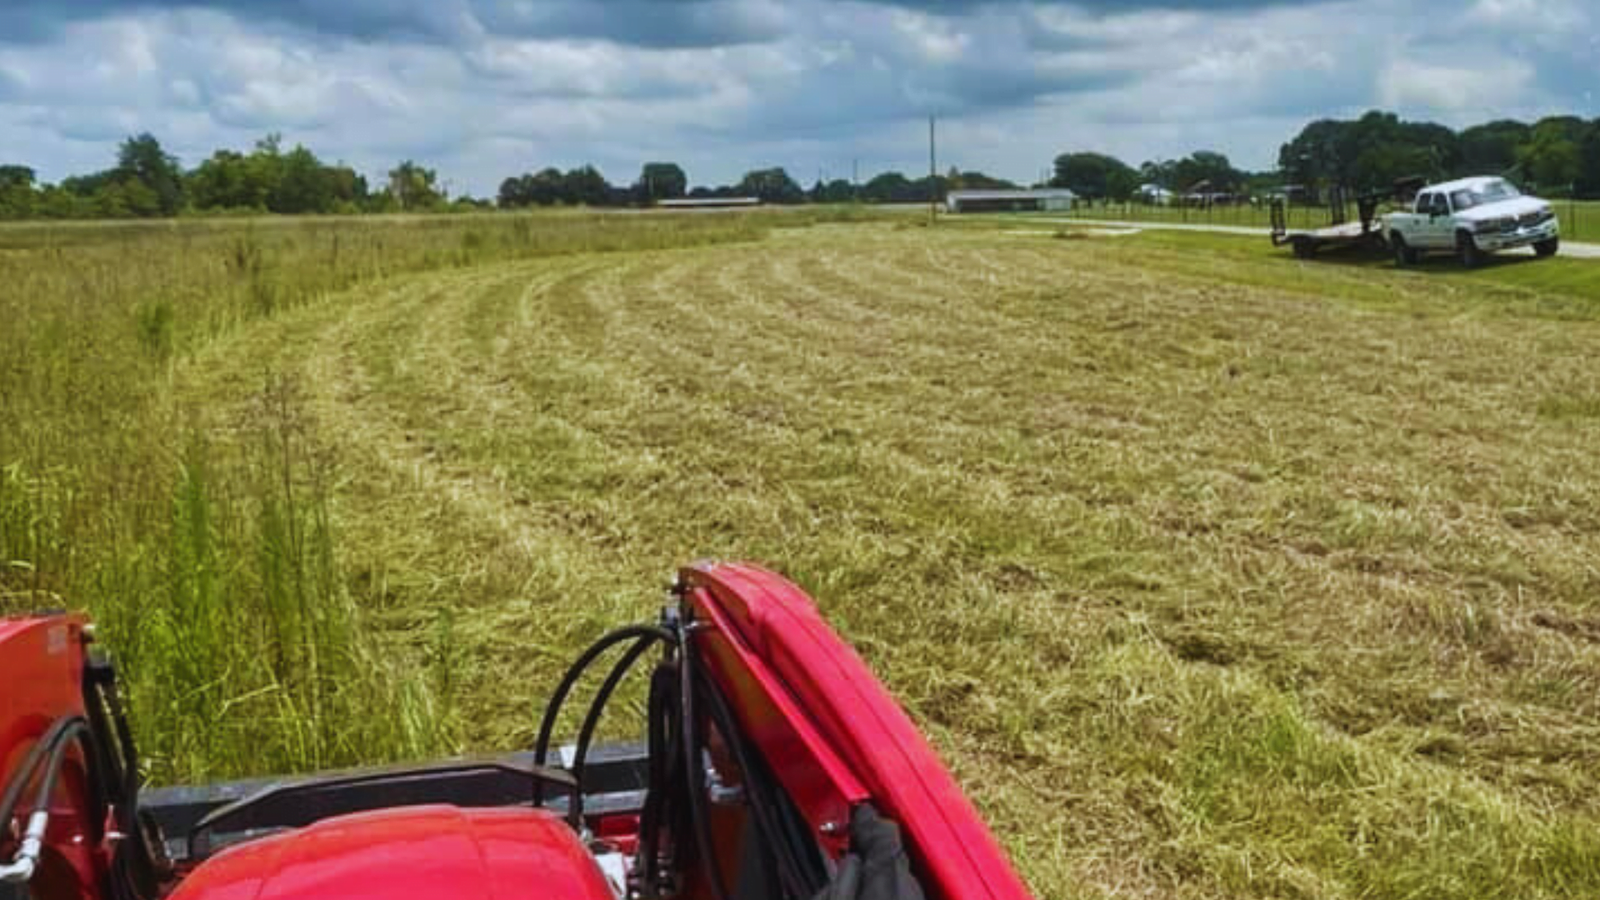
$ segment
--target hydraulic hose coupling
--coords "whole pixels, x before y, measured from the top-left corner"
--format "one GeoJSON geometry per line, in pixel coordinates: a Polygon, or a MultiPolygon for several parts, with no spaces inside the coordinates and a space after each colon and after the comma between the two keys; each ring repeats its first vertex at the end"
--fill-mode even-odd
{"type": "Polygon", "coordinates": [[[42,850],[44,836],[47,829],[49,817],[48,811],[40,809],[31,814],[16,856],[10,864],[0,865],[0,884],[23,884],[31,880],[36,869],[42,850]]]}

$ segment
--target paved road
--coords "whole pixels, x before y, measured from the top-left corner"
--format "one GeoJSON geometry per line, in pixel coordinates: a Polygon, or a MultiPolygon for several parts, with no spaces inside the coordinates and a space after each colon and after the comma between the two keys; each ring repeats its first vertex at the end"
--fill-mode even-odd
{"type": "MultiPolygon", "coordinates": [[[[1134,229],[1185,231],[1267,237],[1271,229],[1255,227],[1192,223],[1160,222],[1145,222],[1091,218],[1052,217],[1047,219],[1029,217],[1032,222],[1047,221],[1067,224],[1134,229]]],[[[1573,258],[1588,259],[1600,259],[1600,244],[1567,241],[1563,239],[1559,255],[1573,258]]],[[[1532,253],[1531,247],[1526,249],[1513,252],[1532,253]]]]}

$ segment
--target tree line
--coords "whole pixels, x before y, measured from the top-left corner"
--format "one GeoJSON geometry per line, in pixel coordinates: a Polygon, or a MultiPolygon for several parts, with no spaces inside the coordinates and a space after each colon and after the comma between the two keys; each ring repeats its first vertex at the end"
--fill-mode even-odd
{"type": "Polygon", "coordinates": [[[503,180],[496,199],[501,208],[584,204],[592,206],[647,206],[662,200],[755,197],[768,204],[831,203],[922,203],[956,188],[1016,188],[1014,183],[974,171],[950,170],[942,176],[911,179],[896,171],[884,172],[859,185],[844,179],[816,180],[810,188],[803,187],[782,167],[753,170],[731,185],[690,187],[687,175],[678,164],[670,162],[647,162],[630,186],[609,186],[590,165],[564,172],[553,167],[503,180]]]}
{"type": "MultiPolygon", "coordinates": [[[[247,152],[222,149],[188,170],[149,133],[122,141],[113,168],[44,185],[28,166],[0,164],[0,219],[168,217],[183,214],[338,214],[449,211],[547,206],[644,206],[675,198],[757,197],[766,204],[829,203],[920,203],[956,189],[1019,187],[1011,182],[976,171],[951,170],[934,178],[886,171],[863,182],[818,179],[807,189],[781,167],[754,169],[733,184],[695,187],[676,162],[647,161],[631,184],[615,185],[589,164],[565,171],[550,167],[504,179],[493,200],[449,196],[436,171],[407,159],[374,183],[345,163],[327,163],[301,144],[287,149],[278,135],[268,135],[247,152]]],[[[1202,149],[1180,159],[1152,159],[1135,167],[1102,152],[1068,152],[1056,157],[1048,184],[1094,200],[1165,199],[1172,196],[1241,197],[1281,192],[1316,198],[1332,186],[1361,190],[1384,187],[1401,178],[1420,176],[1432,180],[1470,174],[1501,174],[1530,189],[1552,196],[1600,197],[1600,121],[1557,115],[1531,123],[1502,119],[1457,131],[1437,123],[1403,121],[1393,113],[1373,111],[1353,120],[1315,120],[1279,148],[1277,168],[1255,173],[1234,167],[1226,155],[1202,149]]]]}
{"type": "Polygon", "coordinates": [[[1332,186],[1361,191],[1391,187],[1397,180],[1421,176],[1430,182],[1471,175],[1502,175],[1528,189],[1551,196],[1600,197],[1600,119],[1587,121],[1575,116],[1551,116],[1532,123],[1501,119],[1457,131],[1438,123],[1404,121],[1392,113],[1374,110],[1352,120],[1325,119],[1312,122],[1279,149],[1276,169],[1254,173],[1234,168],[1224,154],[1200,150],[1183,159],[1147,161],[1136,168],[1112,156],[1091,152],[1064,153],[1056,158],[1051,185],[1068,188],[1083,197],[1119,201],[1150,197],[1164,191],[1180,196],[1254,196],[1266,193],[1286,193],[1311,198],[1320,197],[1332,186]]]}
{"type": "Polygon", "coordinates": [[[399,163],[375,184],[348,165],[327,163],[301,144],[287,149],[279,135],[268,135],[247,152],[221,149],[188,170],[150,134],[139,134],[120,143],[113,168],[63,179],[59,184],[42,184],[32,167],[0,164],[0,219],[150,218],[192,214],[239,215],[280,214],[290,215],[452,211],[543,206],[645,206],[673,198],[756,197],[769,204],[868,202],[872,203],[922,202],[961,187],[1015,187],[1011,183],[978,172],[953,170],[937,178],[910,179],[898,172],[885,172],[860,185],[844,180],[818,181],[806,189],[781,167],[752,170],[732,185],[691,187],[684,169],[673,162],[647,162],[631,185],[612,185],[594,166],[584,165],[565,171],[552,167],[504,179],[494,200],[449,196],[436,171],[409,160],[399,163]]]}
{"type": "Polygon", "coordinates": [[[1310,185],[1340,185],[1357,188],[1383,187],[1401,178],[1420,175],[1432,180],[1476,174],[1501,174],[1529,189],[1556,196],[1600,196],[1600,118],[1587,121],[1575,116],[1550,116],[1530,124],[1512,120],[1499,120],[1456,131],[1436,123],[1405,122],[1392,113],[1372,111],[1355,120],[1321,120],[1310,124],[1279,150],[1279,167],[1291,180],[1310,185]]]}
{"type": "Polygon", "coordinates": [[[63,179],[59,184],[42,184],[31,167],[0,164],[0,219],[53,218],[57,219],[169,217],[185,213],[241,214],[343,214],[438,210],[455,206],[477,207],[483,204],[466,197],[450,203],[435,171],[408,160],[391,169],[378,190],[350,166],[326,163],[302,145],[286,150],[277,134],[265,137],[247,154],[223,148],[188,171],[148,133],[123,140],[112,169],[63,179]]]}

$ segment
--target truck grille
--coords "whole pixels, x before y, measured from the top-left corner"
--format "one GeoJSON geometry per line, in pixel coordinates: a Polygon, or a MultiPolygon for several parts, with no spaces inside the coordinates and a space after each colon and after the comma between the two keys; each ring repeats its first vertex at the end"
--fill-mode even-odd
{"type": "Polygon", "coordinates": [[[1535,226],[1547,221],[1554,216],[1553,211],[1539,211],[1525,214],[1519,217],[1518,222],[1519,226],[1528,227],[1535,226]]]}

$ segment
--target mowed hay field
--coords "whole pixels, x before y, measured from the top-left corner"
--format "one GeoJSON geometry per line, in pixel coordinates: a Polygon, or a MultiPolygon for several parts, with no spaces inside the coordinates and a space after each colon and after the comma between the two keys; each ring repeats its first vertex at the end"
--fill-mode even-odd
{"type": "MultiPolygon", "coordinates": [[[[1064,239],[981,226],[929,229],[891,221],[740,230],[682,240],[535,255],[487,253],[368,278],[186,338],[136,377],[150,400],[135,422],[164,423],[170,436],[137,457],[175,472],[141,495],[158,541],[144,550],[56,562],[62,578],[146,667],[159,664],[129,578],[178,629],[189,608],[227,624],[281,615],[294,629],[242,628],[267,659],[250,690],[211,686],[212,741],[187,743],[158,717],[164,694],[195,695],[180,666],[139,687],[141,726],[172,777],[238,770],[241,735],[264,748],[256,766],[527,745],[540,701],[571,656],[608,626],[652,616],[673,566],[701,556],[759,559],[803,584],[926,729],[1041,897],[1571,898],[1600,895],[1600,567],[1600,372],[1600,266],[1569,260],[1500,264],[1479,272],[1300,263],[1251,241],[1188,236],[1064,239]],[[222,726],[273,696],[296,702],[242,731],[222,726]],[[297,674],[320,665],[350,676],[349,689],[297,674]],[[304,725],[318,716],[364,717],[357,728],[304,725]]],[[[8,496],[50,508],[48,469],[34,460],[8,496]]],[[[11,558],[23,560],[20,518],[2,518],[11,558]]],[[[107,541],[107,528],[71,519],[59,528],[107,541]]],[[[127,327],[140,336],[156,327],[128,311],[127,327]]]]}

